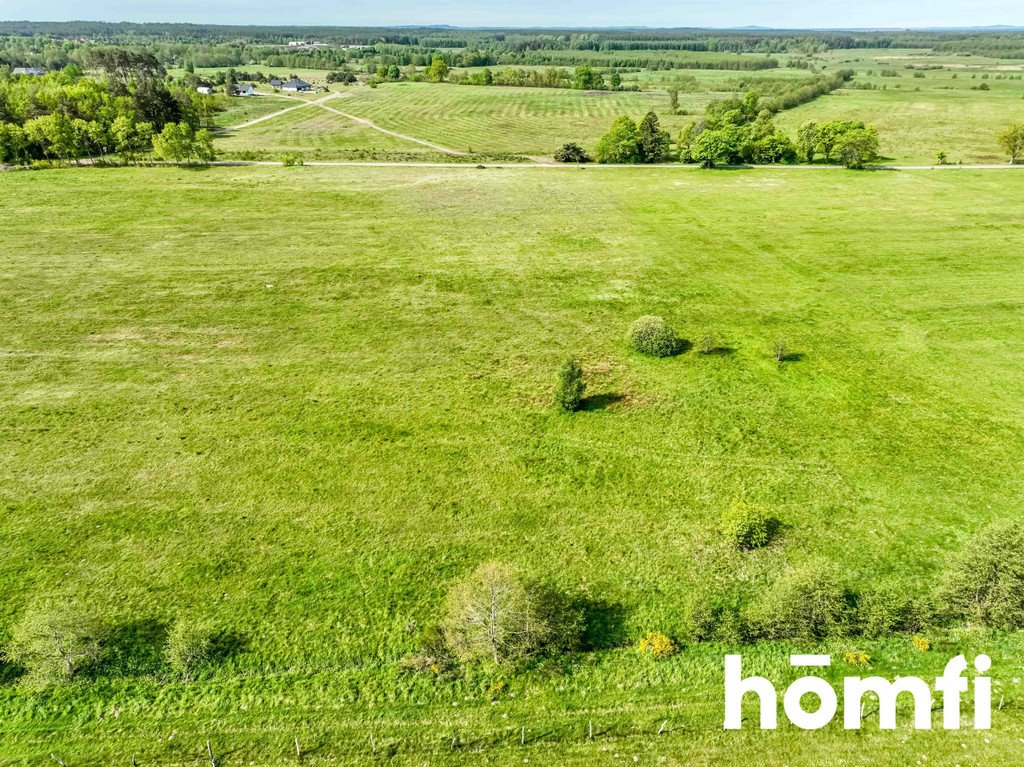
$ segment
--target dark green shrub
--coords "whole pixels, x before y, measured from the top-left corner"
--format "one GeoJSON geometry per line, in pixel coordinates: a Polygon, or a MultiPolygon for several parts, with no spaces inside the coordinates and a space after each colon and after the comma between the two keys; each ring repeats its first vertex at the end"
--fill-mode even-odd
{"type": "Polygon", "coordinates": [[[647,315],[640,317],[630,325],[627,335],[627,341],[631,348],[646,355],[657,357],[668,357],[678,353],[682,347],[682,343],[674,330],[660,317],[647,315]]]}
{"type": "Polygon", "coordinates": [[[1024,535],[1017,521],[1003,520],[992,523],[982,530],[970,541],[945,574],[938,596],[938,607],[948,617],[995,629],[1012,630],[1024,628],[1024,535]]]}
{"type": "Polygon", "coordinates": [[[819,640],[826,637],[846,635],[849,631],[850,595],[830,567],[821,563],[811,563],[784,573],[769,589],[757,597],[748,609],[747,618],[750,631],[754,637],[776,640],[789,639],[819,640]]]}
{"type": "Polygon", "coordinates": [[[101,628],[99,622],[77,602],[66,601],[31,608],[14,628],[8,652],[10,659],[23,667],[39,682],[68,681],[89,666],[98,662],[101,651],[101,628]]]}
{"type": "Polygon", "coordinates": [[[898,633],[911,633],[923,630],[930,621],[931,608],[924,600],[913,597],[898,587],[891,585],[884,585],[870,589],[861,595],[858,601],[857,609],[859,631],[865,636],[873,638],[883,637],[898,633]]]}
{"type": "Polygon", "coordinates": [[[575,359],[570,357],[565,360],[559,370],[555,394],[556,405],[564,411],[571,412],[579,409],[586,387],[582,369],[575,359]]]}
{"type": "Polygon", "coordinates": [[[579,164],[592,162],[592,158],[588,155],[584,149],[575,143],[567,143],[554,153],[554,159],[559,162],[566,163],[574,163],[579,164]]]}
{"type": "Polygon", "coordinates": [[[778,528],[778,521],[760,506],[738,499],[721,516],[721,529],[724,536],[737,548],[749,550],[762,547],[768,544],[778,528]]]}
{"type": "Polygon", "coordinates": [[[208,625],[190,620],[180,620],[175,622],[168,635],[164,654],[166,660],[171,667],[187,679],[193,679],[201,668],[212,660],[215,653],[216,635],[208,625]]]}

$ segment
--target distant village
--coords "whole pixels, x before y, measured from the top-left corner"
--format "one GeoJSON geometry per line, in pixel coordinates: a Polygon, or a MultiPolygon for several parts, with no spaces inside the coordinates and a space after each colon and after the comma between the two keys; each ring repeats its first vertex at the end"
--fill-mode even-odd
{"type": "MultiPolygon", "coordinates": [[[[265,84],[275,90],[290,93],[298,93],[311,92],[317,89],[313,85],[297,77],[284,80],[277,78],[271,78],[260,84],[265,84]]],[[[236,83],[229,82],[224,84],[224,93],[229,96],[244,97],[252,97],[258,95],[257,88],[258,84],[246,82],[236,83]]],[[[15,76],[40,77],[46,74],[46,70],[42,67],[33,66],[15,67],[10,72],[15,76]]],[[[199,94],[212,95],[216,92],[215,85],[208,83],[202,83],[195,88],[199,94]]],[[[310,43],[307,45],[322,45],[318,43],[310,43]]],[[[290,47],[297,44],[289,43],[290,47]]]]}
{"type": "MultiPolygon", "coordinates": [[[[295,77],[288,80],[273,78],[267,81],[267,85],[276,90],[294,93],[314,91],[314,86],[303,80],[295,77]]],[[[258,95],[256,83],[224,83],[224,93],[229,96],[250,97],[258,95]]],[[[214,85],[202,84],[195,89],[201,94],[212,95],[215,91],[214,85]]]]}

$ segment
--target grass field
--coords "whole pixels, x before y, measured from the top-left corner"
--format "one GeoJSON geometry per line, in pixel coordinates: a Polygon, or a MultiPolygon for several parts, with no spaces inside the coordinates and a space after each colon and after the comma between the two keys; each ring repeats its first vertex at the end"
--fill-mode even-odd
{"type": "MultiPolygon", "coordinates": [[[[617,116],[627,114],[637,119],[653,108],[672,135],[702,114],[708,103],[763,84],[765,91],[780,80],[809,77],[809,70],[783,67],[766,71],[688,70],[631,71],[624,74],[624,83],[640,85],[642,92],[580,92],[575,90],[465,86],[412,83],[334,88],[346,92],[345,111],[374,121],[381,127],[478,155],[483,159],[507,159],[508,155],[549,156],[561,145],[571,140],[591,149],[617,116]],[[679,88],[682,115],[668,115],[668,88],[679,88]]],[[[805,121],[862,120],[879,127],[884,161],[896,164],[933,164],[941,151],[951,163],[1005,163],[996,135],[1010,123],[1024,120],[1024,71],[1020,63],[980,57],[932,55],[929,51],[890,49],[855,51],[834,51],[814,57],[814,64],[826,72],[841,68],[854,69],[856,86],[871,85],[877,89],[845,88],[778,115],[776,122],[792,136],[805,121]],[[943,68],[911,70],[907,66],[943,68]],[[883,70],[899,76],[882,77],[883,70]]],[[[315,159],[408,159],[431,150],[414,146],[405,153],[395,146],[373,147],[380,150],[371,157],[351,148],[351,133],[366,133],[358,128],[341,128],[336,120],[304,118],[304,122],[321,125],[323,136],[314,128],[295,130],[289,120],[269,122],[247,136],[251,143],[242,149],[240,138],[231,140],[229,151],[272,156],[284,146],[315,159]]],[[[267,102],[235,107],[216,118],[223,127],[252,110],[254,117],[273,110],[267,102]]]]}
{"type": "MultiPolygon", "coordinates": [[[[1024,512],[1023,237],[1019,223],[1023,177],[1013,172],[902,172],[248,167],[58,171],[2,174],[0,252],[0,433],[0,645],[28,606],[56,596],[81,598],[111,626],[107,663],[95,676],[37,691],[7,669],[0,676],[0,764],[129,765],[202,765],[209,739],[221,765],[294,765],[297,737],[310,764],[719,764],[736,760],[791,765],[1013,764],[1024,759],[1021,639],[967,631],[933,636],[934,652],[918,655],[904,636],[884,641],[835,640],[824,650],[869,650],[877,673],[934,675],[955,652],[991,652],[1001,705],[991,733],[794,731],[729,733],[721,731],[721,645],[694,645],[660,664],[628,647],[645,631],[682,632],[690,594],[705,582],[734,577],[756,594],[787,565],[824,557],[857,584],[884,581],[924,593],[947,558],[982,524],[1024,512]],[[456,578],[488,558],[509,561],[605,606],[604,649],[519,673],[473,669],[448,680],[412,675],[398,667],[456,578]],[[171,679],[158,654],[168,623],[182,617],[207,618],[235,637],[229,656],[195,683],[171,679]],[[646,312],[664,315],[689,339],[714,330],[723,353],[651,360],[624,348],[625,326],[646,312]],[[740,495],[769,505],[785,524],[782,540],[755,554],[739,554],[720,541],[718,514],[740,495]],[[585,411],[562,416],[550,404],[554,371],[570,352],[584,363],[590,386],[585,411]],[[794,355],[780,366],[769,350],[781,337],[794,355]]],[[[767,643],[744,649],[752,668],[784,680],[789,646],[767,643]]]]}
{"type": "Polygon", "coordinates": [[[258,97],[238,97],[234,98],[218,97],[218,103],[223,110],[215,114],[215,125],[219,128],[228,128],[246,123],[252,120],[272,114],[297,104],[293,100],[267,96],[258,97]]]}
{"type": "Polygon", "coordinates": [[[1001,163],[1007,160],[997,144],[997,134],[1010,123],[1024,121],[1024,79],[1007,79],[1024,74],[1021,62],[1002,61],[977,57],[929,56],[917,51],[888,50],[859,52],[835,51],[823,58],[832,68],[851,67],[857,72],[855,82],[874,84],[879,90],[843,89],[781,114],[777,122],[793,136],[802,122],[841,119],[862,120],[876,125],[880,132],[882,155],[903,164],[932,164],[939,151],[944,151],[952,163],[1001,163]],[[938,70],[918,71],[919,78],[906,65],[945,67],[938,70]],[[883,69],[898,73],[898,77],[881,77],[883,69]],[[989,90],[978,90],[983,85],[989,90]]]}
{"type": "MultiPolygon", "coordinates": [[[[572,141],[591,148],[616,117],[626,113],[639,120],[649,109],[658,112],[665,127],[674,131],[693,118],[668,115],[668,96],[662,92],[586,92],[564,89],[519,88],[400,83],[371,88],[355,88],[342,107],[347,112],[370,119],[383,127],[467,151],[549,156],[564,143],[572,141]]],[[[704,93],[680,94],[681,105],[692,111],[702,110],[711,97],[704,93]]]]}
{"type": "MultiPolygon", "coordinates": [[[[254,152],[268,153],[273,159],[279,159],[282,154],[297,153],[308,159],[323,159],[342,160],[372,158],[379,156],[422,155],[425,148],[417,144],[399,139],[326,110],[310,105],[237,131],[233,131],[217,139],[216,146],[223,157],[229,158],[254,152]]],[[[280,109],[292,106],[294,102],[275,100],[280,109]]]]}

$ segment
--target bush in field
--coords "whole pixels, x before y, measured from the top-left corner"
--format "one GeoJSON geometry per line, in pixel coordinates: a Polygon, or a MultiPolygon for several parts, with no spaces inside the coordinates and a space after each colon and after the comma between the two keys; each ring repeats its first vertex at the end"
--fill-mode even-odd
{"type": "Polygon", "coordinates": [[[761,507],[739,499],[732,504],[721,516],[721,531],[728,541],[738,548],[747,550],[759,548],[768,544],[778,527],[778,521],[761,507]]]}
{"type": "Polygon", "coordinates": [[[630,347],[639,352],[653,357],[668,357],[678,353],[681,349],[682,345],[681,341],[674,330],[660,317],[647,315],[640,317],[631,324],[627,333],[627,341],[630,347]]]}
{"type": "Polygon", "coordinates": [[[1009,519],[990,524],[975,536],[956,559],[945,575],[937,600],[940,610],[949,617],[1000,630],[1013,630],[1024,628],[1024,535],[1018,522],[1009,519]]]}
{"type": "Polygon", "coordinates": [[[1009,156],[1011,164],[1015,164],[1024,158],[1024,123],[1010,125],[999,134],[998,140],[1000,145],[1006,152],[1009,156]]]}
{"type": "Polygon", "coordinates": [[[164,653],[167,663],[177,672],[189,680],[193,679],[198,671],[213,658],[215,651],[215,634],[206,624],[188,620],[180,620],[175,622],[168,635],[164,653]]]}
{"type": "Polygon", "coordinates": [[[566,143],[554,154],[554,159],[558,162],[579,164],[591,162],[592,158],[588,155],[584,149],[575,143],[566,143]]]}
{"type": "Polygon", "coordinates": [[[672,656],[677,652],[677,648],[672,639],[662,632],[656,631],[652,631],[641,638],[638,644],[638,648],[641,653],[658,659],[672,656]]]}
{"type": "Polygon", "coordinates": [[[772,354],[777,363],[781,363],[787,360],[789,354],[788,347],[784,339],[776,339],[772,345],[772,354]]]}
{"type": "Polygon", "coordinates": [[[555,401],[558,407],[570,413],[579,409],[586,387],[582,369],[575,359],[570,357],[564,361],[559,371],[555,395],[555,401]]]}
{"type": "Polygon", "coordinates": [[[888,636],[895,633],[911,633],[919,631],[929,622],[931,611],[927,603],[908,594],[903,590],[891,585],[872,587],[860,596],[857,610],[860,632],[865,636],[874,638],[888,636]]]}
{"type": "Polygon", "coordinates": [[[442,674],[450,669],[452,665],[452,658],[443,631],[440,626],[434,625],[427,628],[421,637],[417,651],[406,655],[401,662],[402,667],[415,672],[436,675],[442,674]]]}
{"type": "Polygon", "coordinates": [[[570,652],[578,649],[584,628],[583,611],[554,588],[523,580],[514,568],[505,564],[492,562],[480,566],[452,588],[447,599],[442,627],[447,644],[455,655],[464,662],[485,661],[502,664],[547,652],[570,652]]]}
{"type": "Polygon", "coordinates": [[[821,563],[813,563],[785,572],[770,588],[755,599],[748,609],[747,618],[750,631],[754,637],[775,640],[791,639],[818,640],[828,637],[845,635],[849,628],[849,594],[831,568],[821,563]]]}
{"type": "Polygon", "coordinates": [[[8,654],[11,660],[24,667],[40,682],[67,681],[73,678],[81,671],[99,660],[101,649],[101,630],[99,622],[75,602],[62,602],[33,607],[13,629],[8,654]]]}
{"type": "Polygon", "coordinates": [[[718,340],[713,331],[708,330],[701,335],[698,341],[697,347],[699,352],[706,355],[716,352],[719,348],[718,340]]]}

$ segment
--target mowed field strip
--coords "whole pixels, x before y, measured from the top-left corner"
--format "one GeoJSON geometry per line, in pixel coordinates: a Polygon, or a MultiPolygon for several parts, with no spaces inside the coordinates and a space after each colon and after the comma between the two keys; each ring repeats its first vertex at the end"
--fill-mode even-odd
{"type": "MultiPolygon", "coordinates": [[[[326,102],[333,102],[352,95],[348,92],[340,94],[334,93],[312,101],[285,96],[283,98],[294,100],[302,103],[248,121],[239,125],[227,126],[223,130],[232,132],[242,130],[268,121],[274,120],[294,111],[308,107],[320,107],[330,112],[389,136],[423,146],[441,153],[464,157],[466,153],[435,143],[384,128],[367,119],[352,115],[335,108],[326,102]]],[[[304,148],[304,144],[295,148],[304,148]]],[[[270,98],[261,96],[255,98],[270,98]]],[[[262,144],[259,148],[266,148],[262,144]]]]}

